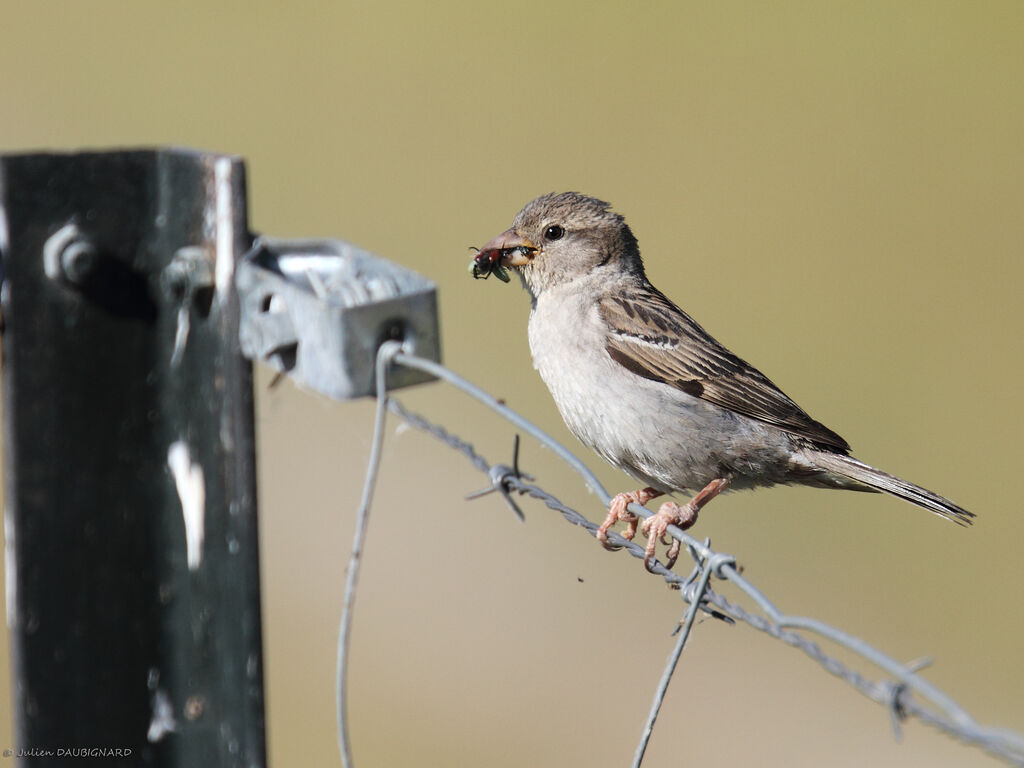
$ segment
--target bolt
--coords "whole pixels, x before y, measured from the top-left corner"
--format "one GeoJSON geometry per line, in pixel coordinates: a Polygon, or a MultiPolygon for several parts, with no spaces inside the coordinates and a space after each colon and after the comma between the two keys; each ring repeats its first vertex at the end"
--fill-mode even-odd
{"type": "Polygon", "coordinates": [[[165,286],[181,296],[191,296],[196,290],[211,287],[214,281],[212,257],[208,250],[200,246],[186,246],[178,250],[164,270],[162,277],[165,286]]]}
{"type": "Polygon", "coordinates": [[[98,259],[96,249],[89,241],[77,240],[68,245],[61,254],[61,264],[64,275],[72,284],[80,285],[97,269],[98,259]]]}
{"type": "Polygon", "coordinates": [[[64,226],[48,238],[43,247],[44,273],[52,280],[62,280],[77,286],[81,287],[95,271],[99,263],[99,257],[95,245],[83,235],[76,224],[72,222],[64,226]]]}

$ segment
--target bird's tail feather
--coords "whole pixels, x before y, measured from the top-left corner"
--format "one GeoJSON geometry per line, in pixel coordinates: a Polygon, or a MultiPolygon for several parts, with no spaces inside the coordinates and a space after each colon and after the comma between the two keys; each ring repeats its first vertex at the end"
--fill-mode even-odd
{"type": "Polygon", "coordinates": [[[933,492],[913,484],[861,462],[847,455],[822,451],[808,451],[809,457],[814,465],[829,472],[860,482],[870,487],[914,503],[958,524],[965,526],[972,524],[975,515],[941,496],[933,492]]]}

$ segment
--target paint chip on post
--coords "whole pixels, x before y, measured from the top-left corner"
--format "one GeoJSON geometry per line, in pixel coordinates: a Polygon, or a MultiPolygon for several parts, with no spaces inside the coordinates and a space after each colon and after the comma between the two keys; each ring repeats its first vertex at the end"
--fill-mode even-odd
{"type": "Polygon", "coordinates": [[[188,446],[184,441],[179,440],[171,444],[168,450],[167,463],[175,482],[182,508],[186,539],[187,563],[190,570],[197,570],[201,562],[205,520],[205,485],[202,467],[196,463],[192,463],[188,446]]]}
{"type": "Polygon", "coordinates": [[[231,157],[220,157],[215,160],[214,173],[216,188],[216,224],[215,293],[221,306],[226,306],[232,287],[235,265],[234,260],[235,232],[233,214],[233,174],[235,167],[231,157]]]}
{"type": "Polygon", "coordinates": [[[164,736],[177,730],[177,724],[174,717],[173,707],[166,693],[158,688],[154,693],[152,701],[153,714],[147,732],[147,740],[152,743],[160,742],[164,736]]]}
{"type": "Polygon", "coordinates": [[[159,669],[150,667],[147,683],[149,690],[153,692],[152,699],[152,716],[147,733],[147,740],[152,743],[159,742],[166,735],[177,731],[177,725],[174,715],[174,710],[172,702],[166,692],[158,687],[159,681],[159,669]]]}

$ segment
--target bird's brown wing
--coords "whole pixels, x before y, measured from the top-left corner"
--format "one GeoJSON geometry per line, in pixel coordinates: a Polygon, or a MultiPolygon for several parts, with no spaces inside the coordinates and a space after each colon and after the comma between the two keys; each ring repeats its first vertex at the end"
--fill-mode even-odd
{"type": "Polygon", "coordinates": [[[597,310],[609,329],[605,349],[612,359],[636,375],[665,384],[729,410],[764,422],[807,439],[820,448],[846,453],[851,449],[842,437],[809,416],[760,372],[730,352],[666,297],[650,285],[602,297],[597,310]]]}

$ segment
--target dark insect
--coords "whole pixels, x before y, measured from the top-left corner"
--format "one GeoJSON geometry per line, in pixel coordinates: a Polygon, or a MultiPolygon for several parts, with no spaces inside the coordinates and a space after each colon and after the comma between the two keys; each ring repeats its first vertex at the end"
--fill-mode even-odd
{"type": "Polygon", "coordinates": [[[510,278],[507,270],[500,262],[502,258],[518,251],[523,255],[528,255],[532,249],[525,246],[517,246],[509,248],[491,249],[482,251],[478,250],[468,268],[469,272],[477,279],[486,279],[492,274],[504,282],[509,282],[510,278]]]}
{"type": "Polygon", "coordinates": [[[507,271],[500,263],[500,259],[503,254],[503,249],[490,249],[482,251],[478,250],[469,266],[469,270],[475,279],[487,279],[492,273],[505,283],[510,279],[507,271]]]}

